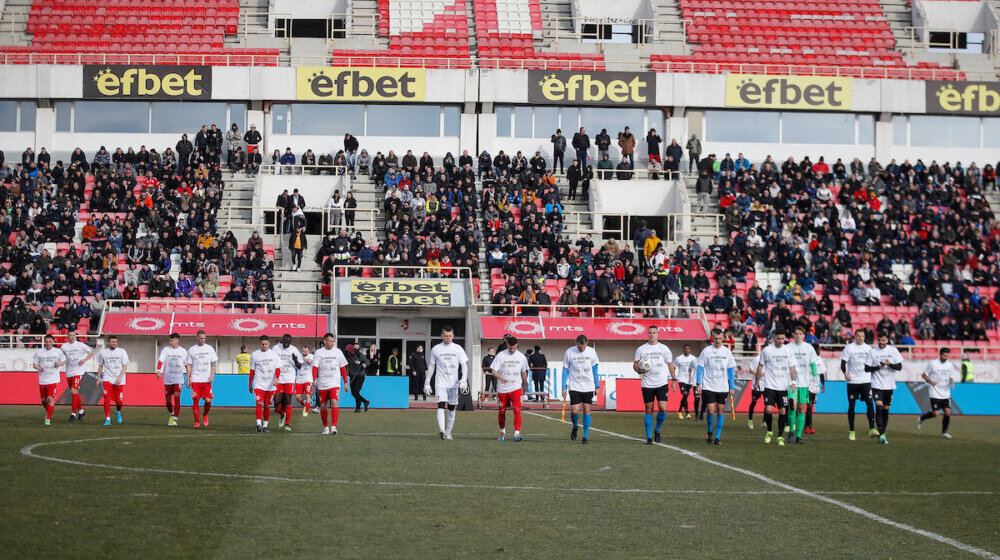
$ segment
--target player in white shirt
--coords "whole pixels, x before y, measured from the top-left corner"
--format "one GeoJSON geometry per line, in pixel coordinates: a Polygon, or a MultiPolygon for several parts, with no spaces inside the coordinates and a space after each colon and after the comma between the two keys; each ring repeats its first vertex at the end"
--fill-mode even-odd
{"type": "Polygon", "coordinates": [[[468,392],[468,357],[463,348],[453,342],[454,332],[450,325],[442,328],[442,342],[434,346],[431,350],[428,362],[428,375],[425,379],[424,394],[431,395],[431,378],[434,377],[434,392],[437,402],[437,421],[439,429],[439,436],[444,440],[451,440],[456,414],[459,390],[464,394],[468,392]]]}
{"type": "Polygon", "coordinates": [[[130,359],[125,349],[118,347],[118,340],[116,336],[112,335],[107,338],[107,346],[98,353],[98,378],[102,380],[103,394],[103,402],[106,418],[103,426],[111,426],[110,409],[111,401],[115,401],[116,411],[116,420],[120,425],[123,421],[121,411],[124,405],[123,394],[126,383],[126,369],[130,359]]]}
{"type": "Polygon", "coordinates": [[[778,433],[777,442],[779,446],[785,446],[785,439],[780,437],[785,427],[788,392],[793,383],[796,374],[795,367],[795,359],[785,342],[785,333],[777,332],[772,335],[772,344],[763,349],[760,356],[760,362],[755,373],[758,384],[763,376],[765,410],[764,415],[765,425],[767,429],[764,440],[765,444],[769,444],[773,436],[772,428],[773,422],[773,409],[778,409],[778,433]]]}
{"type": "Polygon", "coordinates": [[[889,417],[889,410],[896,385],[895,372],[902,370],[902,357],[896,348],[888,344],[888,337],[883,334],[878,337],[876,346],[869,351],[865,363],[865,369],[871,374],[873,398],[876,406],[876,425],[879,435],[878,441],[882,444],[889,444],[885,434],[889,417]]]}
{"type": "MultiPolygon", "coordinates": [[[[696,374],[698,358],[691,353],[692,348],[690,344],[683,345],[683,354],[674,358],[674,367],[679,390],[681,394],[681,401],[679,406],[678,415],[679,420],[685,418],[691,419],[691,410],[689,402],[689,397],[691,390],[696,384],[696,374]]],[[[696,394],[694,406],[697,409],[700,405],[700,398],[696,394]]]]}
{"type": "Polygon", "coordinates": [[[824,360],[820,359],[817,362],[817,377],[815,377],[809,387],[809,401],[805,419],[805,428],[802,433],[811,434],[815,434],[815,430],[812,423],[815,405],[818,395],[825,392],[825,385],[827,369],[824,360]]]}
{"type": "Polygon", "coordinates": [[[60,348],[66,356],[67,360],[66,369],[66,378],[71,391],[71,414],[69,418],[70,422],[83,419],[85,412],[82,406],[82,398],[79,393],[80,386],[88,361],[94,356],[94,349],[82,342],[78,341],[76,332],[71,330],[67,334],[68,342],[63,344],[60,348]]]}
{"type": "Polygon", "coordinates": [[[303,408],[302,417],[308,417],[312,399],[314,375],[313,360],[314,357],[308,345],[304,345],[302,349],[303,358],[301,367],[297,371],[295,381],[295,393],[297,401],[303,408]]]}
{"type": "Polygon", "coordinates": [[[276,384],[276,390],[274,406],[280,415],[279,428],[283,428],[287,431],[292,431],[291,422],[293,395],[295,394],[295,382],[298,368],[302,367],[303,357],[299,349],[292,345],[292,337],[288,334],[284,334],[280,343],[272,349],[282,358],[281,366],[276,384]]]}
{"type": "Polygon", "coordinates": [[[955,384],[955,380],[959,375],[958,369],[949,361],[950,351],[947,347],[939,349],[939,360],[929,361],[921,377],[929,384],[928,388],[931,410],[919,417],[917,421],[917,429],[921,428],[923,422],[938,415],[938,410],[943,412],[941,436],[948,439],[952,437],[948,432],[951,414],[950,403],[950,392],[955,384]]]}
{"type": "Polygon", "coordinates": [[[703,349],[699,357],[699,364],[697,370],[697,382],[696,391],[700,393],[707,409],[707,429],[706,442],[721,446],[721,435],[725,416],[724,411],[727,400],[732,394],[735,389],[735,373],[736,363],[731,350],[723,345],[724,332],[720,329],[712,329],[712,344],[703,349]]]}
{"type": "Polygon", "coordinates": [[[764,393],[762,381],[755,374],[760,363],[760,353],[758,352],[751,361],[748,367],[751,377],[750,383],[751,387],[751,401],[749,405],[747,425],[750,430],[754,429],[753,417],[757,401],[762,398],[764,393]]]}
{"type": "Polygon", "coordinates": [[[571,406],[571,412],[572,428],[570,436],[572,442],[576,440],[578,432],[578,423],[582,412],[583,435],[581,443],[587,445],[591,423],[590,407],[594,396],[599,389],[599,376],[598,372],[599,360],[595,350],[588,346],[588,338],[584,335],[579,335],[576,339],[576,344],[564,352],[562,375],[563,375],[562,392],[563,400],[566,400],[568,394],[571,406]]]}
{"type": "Polygon", "coordinates": [[[212,386],[217,369],[218,356],[214,348],[206,343],[207,336],[204,330],[200,330],[196,333],[197,343],[189,348],[187,360],[188,386],[192,393],[192,398],[194,421],[193,427],[199,428],[202,423],[207,428],[209,424],[209,414],[213,398],[212,386]],[[204,400],[204,409],[199,419],[199,400],[204,400]]]}
{"type": "Polygon", "coordinates": [[[847,387],[849,434],[849,440],[855,441],[855,404],[857,400],[862,399],[866,406],[866,414],[869,425],[869,437],[875,437],[879,434],[875,426],[875,414],[874,403],[872,399],[871,373],[866,370],[865,363],[871,347],[865,343],[865,331],[859,328],[854,334],[854,341],[846,346],[841,355],[841,369],[847,382],[847,387]]]}
{"type": "Polygon", "coordinates": [[[35,352],[32,359],[32,366],[38,372],[41,403],[46,412],[46,417],[44,423],[47,426],[51,425],[51,419],[55,408],[56,392],[60,379],[60,368],[66,364],[66,357],[62,350],[54,347],[54,337],[46,334],[43,339],[43,347],[35,352]]]}
{"type": "Polygon", "coordinates": [[[677,381],[676,371],[671,350],[658,341],[659,328],[651,325],[647,330],[647,343],[637,348],[634,355],[633,370],[641,376],[641,392],[645,408],[644,421],[646,436],[646,444],[651,445],[655,439],[658,444],[661,439],[660,430],[666,417],[670,380],[677,381]],[[640,367],[640,361],[648,359],[651,367],[647,372],[640,367]],[[654,432],[653,413],[654,405],[658,407],[654,432]]]}
{"type": "Polygon", "coordinates": [[[163,380],[166,405],[169,415],[168,426],[177,426],[181,405],[181,395],[187,372],[186,365],[188,358],[188,351],[180,346],[180,334],[172,333],[169,337],[169,345],[161,349],[156,366],[156,375],[163,380]]]}
{"type": "Polygon", "coordinates": [[[527,358],[517,349],[518,343],[516,337],[511,336],[506,340],[507,348],[496,355],[489,366],[489,373],[497,379],[498,423],[500,429],[499,442],[505,441],[506,411],[508,406],[513,408],[514,424],[514,442],[523,441],[520,432],[522,423],[521,402],[523,391],[527,386],[529,368],[527,358]]]}
{"type": "Polygon", "coordinates": [[[324,428],[322,432],[325,436],[338,434],[337,424],[339,417],[339,408],[338,404],[341,378],[346,388],[348,386],[347,363],[346,357],[340,349],[335,346],[335,336],[331,333],[325,333],[323,340],[323,345],[312,354],[305,357],[310,360],[312,378],[315,382],[319,405],[321,418],[324,428]]]}
{"type": "Polygon", "coordinates": [[[795,358],[796,374],[794,389],[790,393],[789,422],[790,430],[788,437],[788,443],[804,444],[806,440],[802,438],[810,395],[809,388],[818,377],[818,365],[819,359],[814,347],[805,342],[805,327],[797,326],[794,330],[794,341],[787,346],[795,358]]]}
{"type": "Polygon", "coordinates": [[[256,407],[256,429],[258,433],[269,433],[268,424],[271,411],[270,405],[275,392],[275,383],[281,367],[282,359],[280,355],[271,348],[268,335],[261,335],[260,340],[260,348],[251,353],[249,381],[249,391],[254,394],[256,407]]]}

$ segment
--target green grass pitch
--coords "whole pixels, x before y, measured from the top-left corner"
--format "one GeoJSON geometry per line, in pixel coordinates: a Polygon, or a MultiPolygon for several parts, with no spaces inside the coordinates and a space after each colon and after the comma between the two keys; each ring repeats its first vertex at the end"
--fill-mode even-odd
{"type": "MultiPolygon", "coordinates": [[[[524,415],[524,442],[498,443],[495,411],[458,413],[454,441],[439,440],[433,410],[341,413],[339,436],[320,436],[319,416],[294,417],[294,432],[277,432],[262,436],[253,432],[253,410],[215,410],[210,429],[193,430],[187,406],[179,428],[167,428],[163,409],[125,408],[125,424],[101,428],[101,409],[92,406],[83,424],[68,424],[62,407],[50,428],[43,427],[41,407],[0,407],[0,520],[0,548],[8,558],[707,558],[998,558],[1000,549],[1000,419],[954,417],[951,441],[940,438],[940,420],[931,420],[918,432],[913,417],[892,416],[888,434],[891,444],[883,447],[859,433],[859,441],[848,442],[844,416],[817,416],[817,434],[802,446],[764,445],[760,413],[751,432],[743,416],[727,419],[721,448],[704,444],[704,423],[668,417],[661,447],[595,430],[587,447],[571,441],[557,411],[524,415]]],[[[643,438],[641,414],[594,413],[594,429],[643,438]]]]}

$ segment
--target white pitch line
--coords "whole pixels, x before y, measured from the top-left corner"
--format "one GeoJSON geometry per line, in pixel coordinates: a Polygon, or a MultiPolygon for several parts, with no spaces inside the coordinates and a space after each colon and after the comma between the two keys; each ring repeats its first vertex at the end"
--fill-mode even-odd
{"type": "MultiPolygon", "coordinates": [[[[653,444],[677,452],[702,462],[739,473],[783,489],[789,492],[818,500],[844,509],[872,520],[898,529],[916,534],[980,557],[992,560],[1000,560],[1000,556],[992,552],[969,545],[948,537],[905,524],[868,511],[848,503],[818,493],[793,486],[752,471],[711,459],[693,451],[663,443],[655,443],[653,444]]],[[[646,443],[642,439],[610,431],[595,428],[591,426],[590,430],[624,439],[646,443]]],[[[562,423],[560,419],[530,411],[525,411],[525,413],[549,420],[562,423]]]]}

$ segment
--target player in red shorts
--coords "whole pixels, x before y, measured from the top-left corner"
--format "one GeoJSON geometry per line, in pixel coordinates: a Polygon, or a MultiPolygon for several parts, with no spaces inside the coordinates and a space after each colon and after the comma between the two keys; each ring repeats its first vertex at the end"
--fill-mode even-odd
{"type": "Polygon", "coordinates": [[[218,356],[213,348],[206,344],[206,334],[204,330],[200,330],[196,333],[197,343],[189,348],[187,358],[188,386],[192,392],[192,397],[194,420],[194,427],[198,428],[202,424],[207,427],[209,423],[208,415],[210,410],[213,397],[212,386],[217,369],[218,356]],[[199,400],[205,400],[204,411],[199,419],[199,400]]]}
{"type": "Polygon", "coordinates": [[[44,423],[47,426],[51,425],[51,420],[54,409],[58,384],[60,380],[60,368],[66,364],[66,355],[59,349],[54,347],[54,338],[50,335],[44,335],[44,347],[36,351],[32,359],[32,364],[39,375],[39,386],[41,402],[46,411],[46,417],[44,423]]]}
{"type": "Polygon", "coordinates": [[[335,347],[335,339],[333,333],[326,333],[323,339],[323,346],[317,349],[312,356],[313,369],[319,398],[321,419],[324,427],[322,434],[336,435],[338,431],[337,426],[339,416],[338,399],[342,379],[345,387],[348,387],[347,362],[346,357],[340,349],[335,347]]]}
{"type": "Polygon", "coordinates": [[[292,343],[292,335],[284,334],[279,344],[271,349],[278,354],[282,360],[276,384],[275,407],[281,415],[279,427],[291,432],[291,417],[293,397],[295,393],[295,383],[297,370],[302,367],[303,358],[301,352],[292,343]]]}
{"type": "Polygon", "coordinates": [[[490,366],[490,373],[499,380],[497,386],[499,407],[498,416],[498,422],[500,429],[499,442],[505,441],[506,431],[506,410],[508,406],[513,408],[514,418],[514,442],[523,441],[520,432],[522,418],[521,407],[522,391],[527,385],[529,368],[526,356],[517,350],[518,342],[516,338],[512,336],[507,339],[507,349],[497,354],[490,366]]]}
{"type": "Polygon", "coordinates": [[[268,423],[270,416],[270,405],[275,392],[275,382],[281,366],[281,356],[271,349],[268,335],[261,335],[260,340],[260,349],[253,352],[250,359],[249,391],[254,394],[256,406],[256,429],[258,433],[269,433],[268,423]]]}
{"type": "Polygon", "coordinates": [[[123,421],[121,411],[123,407],[123,393],[126,382],[126,368],[129,362],[128,353],[122,348],[118,347],[118,341],[116,336],[112,335],[107,338],[107,347],[101,350],[98,355],[98,367],[97,376],[102,380],[103,390],[103,401],[106,418],[103,426],[111,426],[110,407],[111,401],[115,401],[116,409],[116,420],[120,425],[123,421]]]}
{"type": "Polygon", "coordinates": [[[303,408],[303,417],[308,417],[312,400],[313,384],[316,374],[313,365],[313,355],[310,351],[310,347],[306,345],[302,347],[303,361],[302,366],[297,371],[295,381],[295,392],[297,401],[303,408]]]}
{"type": "Polygon", "coordinates": [[[85,412],[82,405],[82,399],[79,393],[80,384],[86,369],[86,364],[94,356],[94,349],[82,342],[78,341],[76,331],[71,331],[67,333],[68,342],[64,343],[60,348],[66,356],[67,361],[66,368],[66,377],[71,393],[71,414],[69,418],[70,422],[83,419],[85,412]]]}
{"type": "Polygon", "coordinates": [[[186,363],[188,359],[188,351],[180,347],[180,334],[172,333],[169,337],[169,345],[162,349],[158,358],[156,374],[158,378],[162,377],[164,386],[165,403],[169,414],[168,426],[174,427],[178,425],[178,421],[181,405],[181,397],[182,387],[185,383],[186,363]]]}

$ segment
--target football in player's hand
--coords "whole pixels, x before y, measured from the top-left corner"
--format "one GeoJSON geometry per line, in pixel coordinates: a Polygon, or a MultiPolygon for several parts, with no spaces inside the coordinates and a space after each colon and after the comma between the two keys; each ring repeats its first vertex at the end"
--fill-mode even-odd
{"type": "Polygon", "coordinates": [[[645,373],[649,372],[652,368],[651,361],[647,358],[641,358],[638,363],[638,369],[641,373],[645,373]]]}

